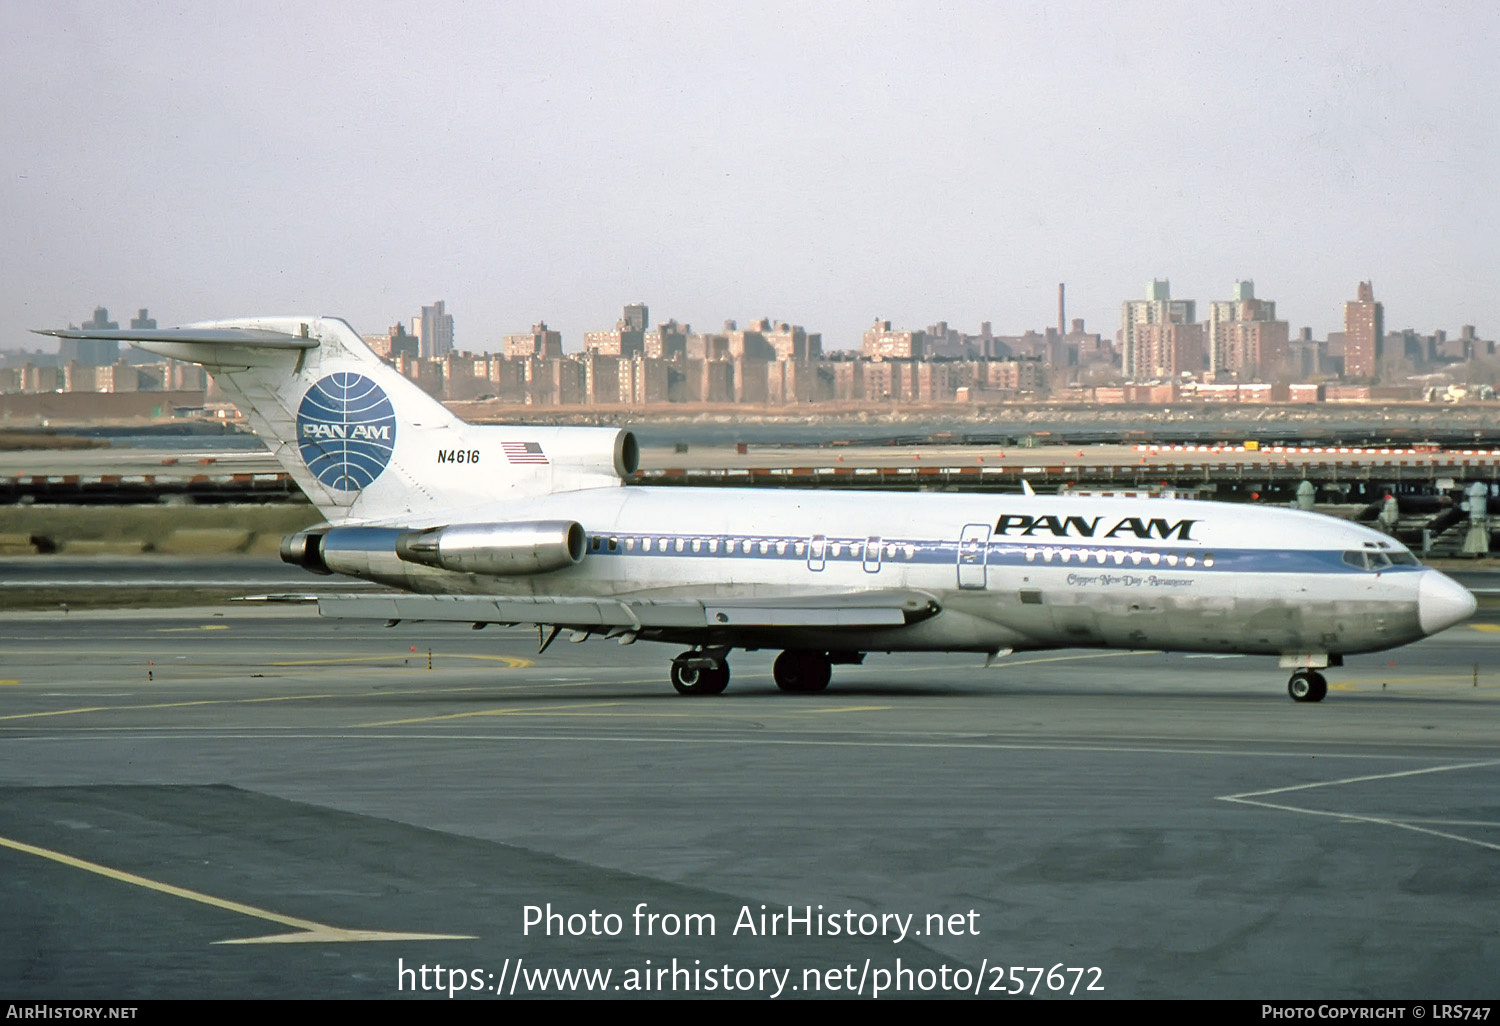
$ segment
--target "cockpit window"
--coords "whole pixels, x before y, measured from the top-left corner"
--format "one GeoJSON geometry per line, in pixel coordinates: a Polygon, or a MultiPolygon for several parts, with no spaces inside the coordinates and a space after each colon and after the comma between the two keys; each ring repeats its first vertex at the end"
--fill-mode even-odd
{"type": "Polygon", "coordinates": [[[1344,563],[1358,569],[1375,572],[1386,570],[1393,566],[1419,566],[1420,562],[1413,554],[1405,550],[1375,551],[1352,550],[1344,552],[1342,559],[1344,563]]]}

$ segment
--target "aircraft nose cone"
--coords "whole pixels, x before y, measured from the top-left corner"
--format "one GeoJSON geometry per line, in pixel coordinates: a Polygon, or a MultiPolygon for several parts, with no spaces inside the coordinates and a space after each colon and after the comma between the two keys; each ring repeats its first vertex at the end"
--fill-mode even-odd
{"type": "Polygon", "coordinates": [[[1418,589],[1418,612],[1419,624],[1424,634],[1434,634],[1467,619],[1477,609],[1477,602],[1469,591],[1448,577],[1436,571],[1429,570],[1424,575],[1418,589]]]}

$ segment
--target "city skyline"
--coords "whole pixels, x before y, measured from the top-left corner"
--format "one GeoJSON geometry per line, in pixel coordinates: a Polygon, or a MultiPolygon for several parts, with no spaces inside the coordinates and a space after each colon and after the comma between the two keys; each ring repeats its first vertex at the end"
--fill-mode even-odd
{"type": "Polygon", "coordinates": [[[776,317],[822,332],[826,348],[854,348],[875,317],[914,329],[940,318],[970,328],[988,319],[1001,334],[1054,323],[1056,282],[1068,282],[1068,315],[1112,336],[1121,304],[1157,276],[1204,309],[1250,278],[1294,328],[1338,332],[1352,283],[1373,280],[1391,330],[1500,326],[1494,251],[1500,201],[1488,178],[1500,159],[1500,73],[1489,56],[1500,36],[1500,11],[1476,2],[1431,9],[1392,4],[1152,4],[1120,10],[1093,5],[998,9],[919,5],[698,8],[596,4],[533,8],[424,6],[420,33],[405,6],[185,10],[164,5],[37,5],[0,0],[13,29],[0,44],[0,83],[18,101],[0,129],[0,231],[9,267],[0,280],[0,347],[32,345],[27,329],[83,320],[96,304],[127,309],[148,303],[163,325],[268,311],[341,315],[367,334],[411,315],[413,300],[441,295],[458,315],[455,346],[488,345],[543,318],[573,346],[639,296],[701,331],[728,318],[776,317]]]}
{"type": "MultiPolygon", "coordinates": [[[[1128,330],[1139,309],[1173,290],[1170,278],[1154,278],[1138,293],[1116,302],[1114,318],[1098,325],[1073,315],[1072,307],[1065,307],[1061,293],[1068,283],[1055,284],[1053,315],[1058,321],[1018,325],[999,325],[990,317],[971,325],[961,325],[941,315],[932,315],[912,324],[898,324],[887,318],[875,318],[875,326],[895,335],[918,333],[939,325],[962,335],[964,328],[987,329],[995,337],[1010,337],[1086,328],[1092,334],[1099,334],[1120,352],[1129,374],[1132,338],[1128,330]]],[[[529,329],[494,325],[455,331],[453,314],[445,312],[446,300],[438,300],[431,306],[418,304],[421,314],[397,313],[379,327],[350,323],[366,339],[399,327],[420,348],[424,319],[436,315],[445,323],[441,352],[503,353],[509,349],[512,339],[529,338],[543,327],[559,353],[576,354],[594,348],[595,337],[613,333],[601,324],[587,327],[574,338],[556,329],[552,315],[535,318],[529,329]]],[[[765,322],[807,331],[817,336],[821,349],[832,353],[869,354],[871,326],[868,320],[857,338],[825,341],[817,326],[795,323],[779,316],[711,317],[702,323],[679,320],[669,312],[663,324],[692,334],[715,333],[765,322]]],[[[1254,298],[1255,280],[1249,277],[1236,279],[1223,293],[1234,295],[1232,300],[1173,297],[1169,304],[1181,310],[1183,322],[1213,334],[1216,307],[1233,306],[1244,298],[1265,308],[1264,319],[1273,320],[1278,303],[1254,298]],[[1207,313],[1194,315],[1200,302],[1207,313]]],[[[1475,329],[1478,336],[1487,337],[1486,326],[1461,317],[1434,324],[1411,324],[1382,318],[1379,337],[1400,332],[1457,336],[1466,328],[1475,329]]],[[[1308,324],[1287,316],[1275,323],[1308,333],[1309,337],[1324,341],[1345,331],[1350,298],[1348,292],[1339,303],[1338,323],[1320,333],[1308,324]]],[[[0,346],[0,351],[46,350],[46,342],[28,331],[28,343],[17,346],[0,346]]],[[[94,320],[110,312],[107,304],[89,305],[92,317],[83,321],[82,327],[101,327],[94,320]]],[[[1208,335],[1201,343],[1206,371],[1216,369],[1208,335]]],[[[623,304],[624,315],[644,314],[651,304],[639,301],[623,304]]],[[[1374,284],[1362,279],[1349,292],[1364,297],[1374,284]]],[[[190,322],[163,319],[162,327],[190,322]]],[[[424,359],[440,355],[433,351],[423,351],[424,359]]],[[[145,318],[149,309],[140,307],[138,317],[145,318]]],[[[615,331],[627,324],[617,317],[615,331]]],[[[131,319],[132,328],[145,323],[131,319]]]]}
{"type": "MultiPolygon", "coordinates": [[[[1172,299],[1169,280],[1152,279],[1143,299],[1122,302],[1118,347],[1065,314],[1065,283],[1058,286],[1058,325],[1017,335],[996,334],[988,321],[973,335],[940,320],[922,329],[902,330],[879,318],[864,332],[861,349],[824,352],[820,333],[768,318],[698,332],[672,318],[653,327],[646,302],[627,303],[614,329],[586,332],[583,352],[564,353],[561,334],[540,321],[527,333],[506,334],[502,356],[488,344],[477,352],[453,348],[453,319],[440,299],[411,319],[412,331],[399,319],[383,334],[363,336],[370,348],[430,395],[448,401],[489,400],[526,406],[640,407],[661,404],[751,405],[1045,402],[1143,403],[1186,402],[1295,403],[1494,399],[1496,345],[1467,324],[1454,339],[1447,332],[1383,331],[1383,310],[1369,281],[1360,282],[1344,313],[1344,330],[1317,341],[1307,327],[1291,342],[1288,322],[1276,319],[1276,301],[1255,296],[1253,281],[1236,281],[1233,299],[1210,302],[1208,321],[1196,321],[1194,300],[1172,299]]],[[[116,340],[66,339],[54,356],[0,351],[0,404],[10,410],[13,397],[36,413],[38,395],[153,392],[208,382],[201,368],[154,360],[139,350],[121,354],[116,340]]],[[[120,327],[103,306],[82,327],[110,332],[120,327]]],[[[156,322],[142,307],[131,328],[155,328],[156,322]]]]}

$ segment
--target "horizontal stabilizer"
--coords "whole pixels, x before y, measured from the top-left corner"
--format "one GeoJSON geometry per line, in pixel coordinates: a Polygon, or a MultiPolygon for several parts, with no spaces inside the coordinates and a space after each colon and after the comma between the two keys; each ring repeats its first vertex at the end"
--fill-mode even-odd
{"type": "Polygon", "coordinates": [[[186,326],[164,329],[33,329],[34,333],[61,338],[146,343],[181,343],[240,346],[267,349],[305,350],[317,347],[320,340],[303,335],[293,334],[258,328],[208,327],[186,326]]]}
{"type": "Polygon", "coordinates": [[[486,597],[439,595],[328,595],[318,597],[320,615],[335,617],[468,622],[553,624],[579,628],[620,627],[640,629],[803,627],[808,628],[842,628],[895,627],[926,618],[939,611],[932,597],[920,592],[865,592],[780,599],[715,600],[706,602],[687,599],[486,597]]]}

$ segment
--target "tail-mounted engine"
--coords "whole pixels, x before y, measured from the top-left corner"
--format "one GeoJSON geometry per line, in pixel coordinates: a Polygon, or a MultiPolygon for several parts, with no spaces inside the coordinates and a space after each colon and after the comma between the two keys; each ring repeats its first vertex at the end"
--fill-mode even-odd
{"type": "Polygon", "coordinates": [[[460,524],[431,529],[404,532],[396,539],[395,552],[401,560],[455,572],[502,576],[537,574],[566,568],[580,562],[584,556],[586,535],[581,525],[571,520],[490,524],[460,524]]]}
{"type": "Polygon", "coordinates": [[[576,565],[585,555],[586,531],[573,520],[483,524],[460,524],[428,529],[357,527],[333,527],[301,532],[283,538],[280,549],[282,560],[320,574],[339,573],[401,585],[417,565],[455,572],[497,576],[513,576],[546,573],[576,565]]]}
{"type": "Polygon", "coordinates": [[[326,532],[321,531],[297,532],[282,538],[280,545],[280,556],[283,562],[298,566],[316,573],[327,575],[333,573],[324,560],[322,550],[322,542],[326,532]]]}

